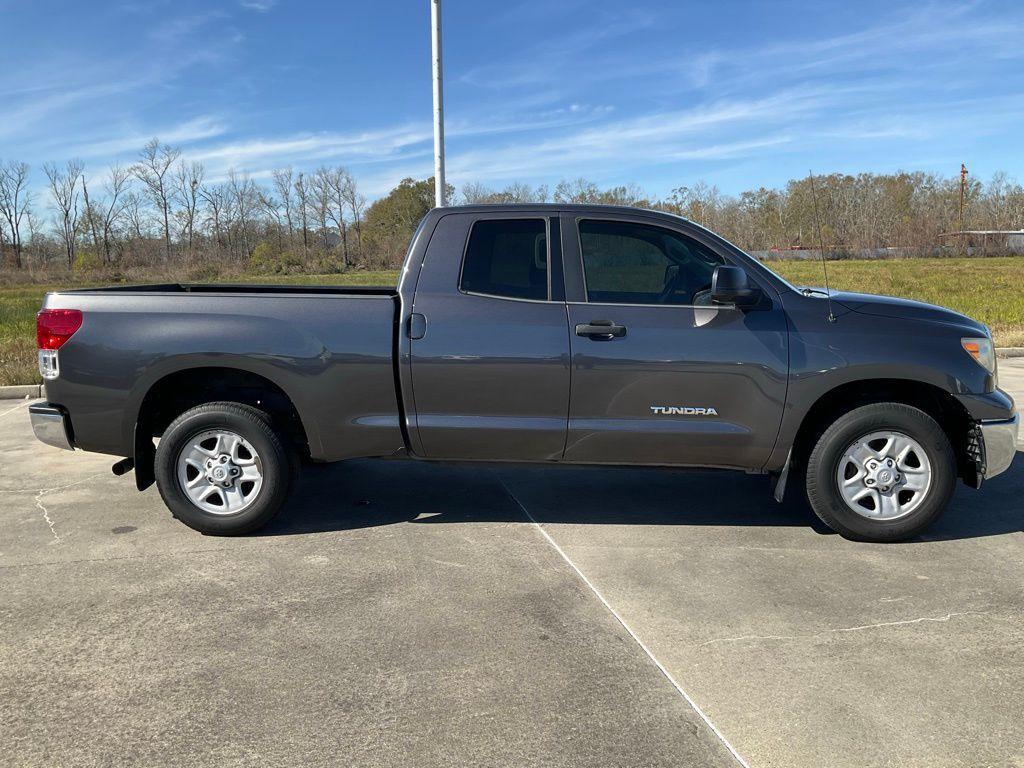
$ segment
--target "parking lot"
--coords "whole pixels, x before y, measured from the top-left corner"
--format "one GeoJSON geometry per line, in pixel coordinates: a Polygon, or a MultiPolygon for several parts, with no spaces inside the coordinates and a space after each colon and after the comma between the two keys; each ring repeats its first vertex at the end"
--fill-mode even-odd
{"type": "MultiPolygon", "coordinates": [[[[171,519],[154,487],[139,495],[132,476],[113,477],[110,457],[57,451],[33,440],[23,402],[0,401],[0,765],[441,765],[808,766],[1024,765],[1024,455],[979,494],[961,486],[947,515],[920,540],[898,545],[856,544],[830,534],[795,503],[774,504],[765,477],[684,471],[449,467],[407,462],[361,461],[308,469],[298,494],[271,528],[246,539],[205,538],[171,519]]],[[[1024,403],[1024,361],[1002,361],[1002,384],[1024,403]]]]}

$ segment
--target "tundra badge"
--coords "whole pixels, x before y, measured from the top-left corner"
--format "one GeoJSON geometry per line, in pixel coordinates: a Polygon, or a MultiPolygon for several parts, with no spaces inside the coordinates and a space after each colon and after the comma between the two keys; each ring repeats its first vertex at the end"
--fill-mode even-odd
{"type": "Polygon", "coordinates": [[[717,410],[712,407],[667,406],[650,406],[652,413],[656,415],[676,415],[699,416],[718,416],[717,410]]]}

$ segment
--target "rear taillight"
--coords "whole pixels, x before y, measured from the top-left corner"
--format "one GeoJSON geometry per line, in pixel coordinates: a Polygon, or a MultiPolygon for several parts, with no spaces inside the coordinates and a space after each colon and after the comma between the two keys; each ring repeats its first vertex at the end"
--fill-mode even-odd
{"type": "Polygon", "coordinates": [[[82,311],[75,309],[43,309],[37,315],[37,342],[40,350],[57,350],[82,326],[83,320],[82,311]]]}
{"type": "Polygon", "coordinates": [[[38,354],[39,372],[46,381],[58,378],[60,370],[57,350],[82,326],[83,320],[82,311],[75,309],[44,309],[37,314],[37,339],[39,350],[38,354]]]}

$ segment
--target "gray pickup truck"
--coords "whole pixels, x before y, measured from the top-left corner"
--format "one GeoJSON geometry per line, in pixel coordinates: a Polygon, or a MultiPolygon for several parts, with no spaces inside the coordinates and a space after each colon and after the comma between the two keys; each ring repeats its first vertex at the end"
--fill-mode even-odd
{"type": "Polygon", "coordinates": [[[1019,425],[1012,398],[998,388],[994,349],[987,327],[952,311],[906,300],[795,287],[728,242],[689,221],[662,213],[618,207],[555,205],[445,207],[430,211],[413,236],[397,288],[168,284],[48,293],[38,319],[39,354],[48,402],[30,408],[35,435],[48,444],[124,457],[113,466],[118,475],[134,468],[139,490],[155,482],[168,508],[185,524],[209,534],[240,534],[258,529],[279,511],[303,461],[330,462],[359,457],[532,463],[715,467],[769,475],[776,499],[794,484],[823,522],[846,537],[886,542],[913,536],[948,506],[958,478],[973,487],[1009,468],[1019,425]]]}

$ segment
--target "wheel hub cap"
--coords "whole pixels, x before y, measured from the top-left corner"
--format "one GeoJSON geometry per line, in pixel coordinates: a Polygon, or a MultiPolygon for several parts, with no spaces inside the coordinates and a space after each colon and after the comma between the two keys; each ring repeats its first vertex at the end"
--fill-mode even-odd
{"type": "Polygon", "coordinates": [[[923,503],[930,489],[932,476],[929,459],[922,446],[914,439],[902,433],[887,431],[879,431],[864,436],[849,446],[839,460],[836,477],[840,492],[848,507],[859,515],[875,520],[894,520],[910,514],[923,503]]]}
{"type": "Polygon", "coordinates": [[[262,487],[262,462],[252,445],[238,434],[225,430],[208,430],[192,437],[178,455],[177,472],[182,489],[196,507],[211,514],[234,514],[246,509],[255,501],[262,487]]]}

